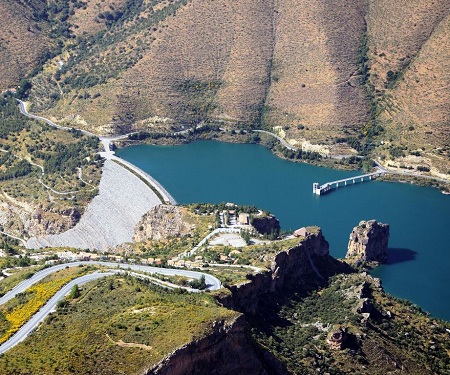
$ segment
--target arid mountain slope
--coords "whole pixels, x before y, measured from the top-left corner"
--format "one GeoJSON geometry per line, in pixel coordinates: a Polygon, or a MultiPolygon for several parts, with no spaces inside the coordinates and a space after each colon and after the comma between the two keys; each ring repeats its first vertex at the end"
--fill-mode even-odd
{"type": "MultiPolygon", "coordinates": [[[[65,44],[60,54],[47,61],[42,72],[30,78],[33,85],[30,96],[34,111],[102,133],[126,132],[135,129],[155,131],[178,130],[205,122],[233,128],[263,128],[274,131],[294,145],[300,146],[304,140],[327,145],[346,141],[360,152],[371,152],[399,164],[405,164],[392,149],[401,148],[405,155],[423,148],[420,163],[435,166],[444,174],[450,169],[448,153],[450,109],[447,104],[450,98],[449,57],[449,25],[450,9],[447,0],[424,1],[351,0],[314,1],[272,0],[267,1],[193,0],[92,0],[69,4],[59,12],[49,10],[48,22],[54,30],[59,21],[67,23],[70,33],[60,31],[58,41],[65,44]]],[[[10,54],[0,53],[2,61],[17,61],[19,55],[13,48],[10,54]]],[[[22,4],[7,5],[17,13],[22,4]]],[[[21,69],[21,74],[32,69],[21,69]]]]}
{"type": "Polygon", "coordinates": [[[413,139],[416,143],[416,147],[432,145],[444,140],[441,136],[445,137],[448,145],[449,140],[449,126],[450,114],[448,108],[448,84],[450,80],[450,41],[448,37],[450,32],[450,15],[439,23],[414,57],[396,84],[392,88],[384,101],[387,105],[384,115],[389,125],[401,127],[395,132],[400,141],[409,141],[413,139]],[[415,129],[407,131],[411,125],[415,129]]]}
{"type": "Polygon", "coordinates": [[[37,8],[40,4],[40,0],[22,1],[14,1],[0,0],[0,7],[0,91],[17,86],[19,82],[30,70],[36,66],[38,60],[43,56],[50,46],[50,42],[47,31],[48,27],[41,22],[36,22],[33,18],[33,8],[37,8]]]}
{"type": "Polygon", "coordinates": [[[201,0],[192,2],[178,11],[176,17],[169,17],[160,37],[149,51],[147,55],[125,74],[123,81],[124,88],[121,100],[123,113],[130,108],[135,108],[131,114],[135,120],[143,120],[155,116],[167,118],[184,125],[194,125],[208,118],[231,120],[235,122],[251,123],[258,120],[258,114],[264,100],[267,87],[273,40],[272,29],[272,20],[273,8],[270,1],[262,3],[255,0],[237,3],[221,0],[213,2],[201,0]]]}
{"type": "Polygon", "coordinates": [[[288,127],[287,137],[298,140],[309,139],[323,142],[340,134],[345,127],[356,132],[368,121],[368,106],[361,80],[357,58],[365,30],[365,1],[300,1],[286,0],[280,2],[275,18],[276,35],[271,86],[267,100],[264,121],[267,127],[279,126],[288,127]]]}

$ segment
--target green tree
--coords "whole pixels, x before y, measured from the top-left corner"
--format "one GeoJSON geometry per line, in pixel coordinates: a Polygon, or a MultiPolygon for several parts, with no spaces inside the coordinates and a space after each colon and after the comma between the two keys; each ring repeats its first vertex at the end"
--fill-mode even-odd
{"type": "Polygon", "coordinates": [[[73,299],[80,297],[80,292],[79,288],[77,284],[75,284],[72,288],[71,290],[70,297],[73,299]]]}

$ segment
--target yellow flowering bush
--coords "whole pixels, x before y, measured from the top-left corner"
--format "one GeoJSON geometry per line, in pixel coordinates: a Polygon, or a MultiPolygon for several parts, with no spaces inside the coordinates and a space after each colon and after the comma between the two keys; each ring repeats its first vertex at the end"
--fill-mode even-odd
{"type": "Polygon", "coordinates": [[[39,283],[26,290],[34,295],[28,302],[15,307],[11,312],[3,311],[6,319],[10,324],[9,328],[0,338],[0,343],[2,343],[9,339],[13,334],[19,330],[21,326],[27,322],[60,288],[76,277],[80,277],[80,274],[73,274],[53,280],[39,283]]]}

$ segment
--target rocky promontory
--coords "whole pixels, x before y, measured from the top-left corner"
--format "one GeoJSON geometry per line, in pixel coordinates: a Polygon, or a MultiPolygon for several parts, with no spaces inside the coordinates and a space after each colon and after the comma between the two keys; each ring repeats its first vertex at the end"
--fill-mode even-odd
{"type": "Polygon", "coordinates": [[[187,214],[187,209],[178,206],[168,205],[158,205],[149,210],[135,227],[134,241],[138,242],[149,238],[155,240],[161,240],[165,239],[169,236],[173,236],[178,237],[190,233],[195,227],[194,223],[189,224],[185,217],[187,214]]]}
{"type": "Polygon", "coordinates": [[[317,227],[309,227],[310,231],[306,237],[296,246],[276,254],[268,270],[265,272],[254,275],[248,275],[249,281],[245,283],[237,285],[233,285],[229,287],[231,294],[219,299],[224,306],[237,310],[246,314],[254,315],[263,303],[272,295],[282,291],[295,290],[305,287],[312,283],[319,283],[326,280],[329,271],[334,272],[336,267],[336,260],[329,255],[329,245],[322,233],[321,229],[317,227]]]}
{"type": "Polygon", "coordinates": [[[355,227],[351,233],[346,256],[346,260],[348,260],[352,263],[357,263],[357,264],[374,262],[379,263],[385,263],[387,260],[388,252],[389,230],[389,224],[380,223],[375,220],[371,220],[367,221],[361,221],[358,226],[355,227]]]}
{"type": "Polygon", "coordinates": [[[260,217],[255,217],[251,220],[251,224],[256,230],[260,234],[264,235],[268,235],[272,234],[276,237],[279,233],[281,228],[279,221],[275,216],[271,215],[265,215],[260,217]]]}

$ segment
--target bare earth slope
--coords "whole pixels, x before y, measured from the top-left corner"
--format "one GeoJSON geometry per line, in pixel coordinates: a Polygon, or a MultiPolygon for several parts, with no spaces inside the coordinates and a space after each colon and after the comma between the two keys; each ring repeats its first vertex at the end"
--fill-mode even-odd
{"type": "Polygon", "coordinates": [[[425,151],[425,158],[421,160],[422,164],[431,164],[445,172],[449,169],[450,123],[450,108],[448,104],[450,99],[450,7],[447,0],[439,0],[431,2],[402,0],[396,1],[381,0],[370,2],[368,18],[369,46],[369,57],[371,64],[371,75],[370,80],[376,89],[380,115],[379,120],[386,130],[386,139],[397,145],[405,145],[412,149],[421,149],[425,151]]]}
{"type": "Polygon", "coordinates": [[[304,138],[323,141],[340,133],[347,125],[354,130],[358,130],[368,119],[368,107],[358,73],[357,55],[365,29],[365,2],[361,0],[348,2],[343,0],[325,1],[300,1],[286,0],[280,2],[276,19],[276,39],[273,64],[272,83],[266,103],[265,125],[289,127],[286,137],[300,140],[304,138]],[[307,127],[299,133],[298,125],[307,127]]]}
{"type": "Polygon", "coordinates": [[[49,61],[42,72],[32,79],[33,88],[30,96],[34,111],[104,134],[135,130],[158,131],[174,131],[204,123],[216,124],[226,128],[262,128],[276,132],[292,144],[299,146],[305,141],[328,145],[344,140],[356,137],[370,149],[376,145],[379,158],[390,149],[380,150],[380,143],[390,147],[403,147],[406,154],[425,146],[423,165],[431,164],[445,175],[450,168],[449,153],[450,82],[448,65],[450,8],[447,0],[424,1],[416,0],[322,0],[214,1],[204,0],[104,1],[92,0],[79,7],[71,7],[68,20],[73,34],[66,42],[62,54],[49,61]]]}
{"type": "Polygon", "coordinates": [[[50,41],[45,30],[46,26],[41,23],[35,22],[32,17],[32,4],[40,2],[37,0],[27,2],[21,1],[16,1],[0,0],[0,7],[0,91],[17,86],[20,80],[36,65],[37,61],[50,46],[50,41]]]}
{"type": "Polygon", "coordinates": [[[142,120],[156,115],[163,118],[169,118],[184,125],[193,125],[207,118],[223,119],[238,122],[250,123],[259,119],[259,111],[265,98],[273,44],[272,25],[273,6],[271,1],[260,2],[256,0],[249,0],[242,2],[195,0],[176,13],[177,17],[168,18],[160,37],[142,60],[124,75],[124,90],[121,102],[123,111],[134,107],[135,120],[142,120]]]}
{"type": "Polygon", "coordinates": [[[48,246],[64,246],[82,249],[95,249],[103,251],[126,242],[133,242],[134,228],[141,218],[143,214],[160,203],[158,197],[139,179],[131,173],[112,161],[107,160],[104,166],[98,194],[89,205],[79,222],[75,227],[61,234],[42,237],[33,237],[27,241],[27,247],[32,249],[48,246]]]}

